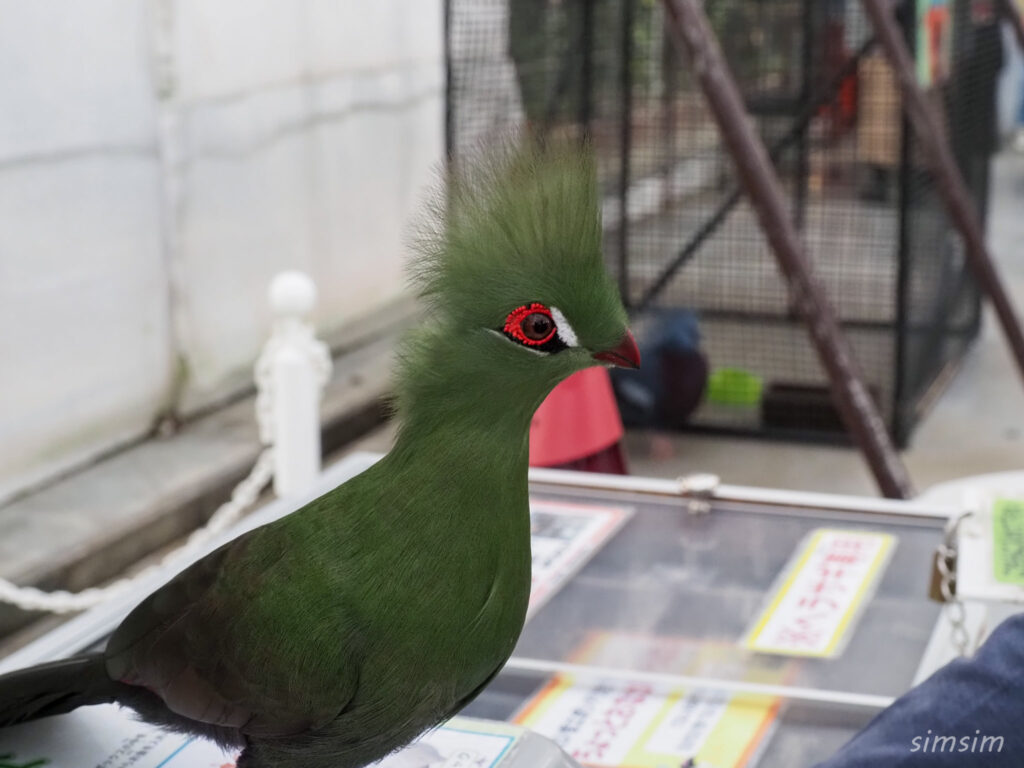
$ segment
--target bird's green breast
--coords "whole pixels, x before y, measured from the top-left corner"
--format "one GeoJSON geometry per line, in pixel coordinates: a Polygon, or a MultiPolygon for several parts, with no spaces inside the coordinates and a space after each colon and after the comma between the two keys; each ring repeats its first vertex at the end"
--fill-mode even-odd
{"type": "Polygon", "coordinates": [[[336,505],[340,516],[347,508],[356,510],[348,520],[316,520],[332,513],[327,508],[311,511],[309,522],[315,527],[323,525],[325,557],[336,563],[339,611],[351,610],[358,636],[366,639],[361,655],[359,690],[348,708],[350,717],[358,718],[359,712],[391,709],[423,728],[448,715],[476,691],[508,659],[523,626],[530,589],[530,542],[525,450],[499,451],[497,456],[482,456],[464,444],[463,449],[423,455],[424,462],[405,462],[401,453],[390,457],[339,490],[339,495],[352,497],[336,505]],[[480,466],[489,462],[501,462],[500,466],[480,466]]]}

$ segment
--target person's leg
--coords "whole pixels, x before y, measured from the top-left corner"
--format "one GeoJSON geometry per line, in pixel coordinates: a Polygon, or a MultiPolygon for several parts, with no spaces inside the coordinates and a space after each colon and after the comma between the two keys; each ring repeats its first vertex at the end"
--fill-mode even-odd
{"type": "Polygon", "coordinates": [[[952,768],[1019,768],[1024,762],[1024,614],[1019,614],[1001,624],[973,659],[954,661],[897,700],[831,758],[817,768],[903,767],[952,768]]]}

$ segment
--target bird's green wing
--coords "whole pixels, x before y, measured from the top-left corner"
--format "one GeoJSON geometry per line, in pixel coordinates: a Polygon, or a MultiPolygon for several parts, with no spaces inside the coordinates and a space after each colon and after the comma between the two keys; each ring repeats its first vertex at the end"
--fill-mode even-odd
{"type": "Polygon", "coordinates": [[[174,713],[200,722],[234,728],[253,736],[285,736],[314,729],[334,720],[355,692],[358,662],[346,638],[352,635],[342,598],[318,569],[315,557],[294,542],[298,520],[287,526],[283,521],[247,533],[206,556],[142,602],[114,632],[106,652],[108,672],[115,678],[155,692],[174,713]]]}

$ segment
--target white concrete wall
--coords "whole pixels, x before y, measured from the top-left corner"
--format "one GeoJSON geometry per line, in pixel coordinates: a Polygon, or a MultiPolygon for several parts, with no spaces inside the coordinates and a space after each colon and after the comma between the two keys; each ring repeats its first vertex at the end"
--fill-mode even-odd
{"type": "Polygon", "coordinates": [[[85,0],[78,2],[0,0],[0,347],[0,499],[34,482],[147,432],[168,405],[187,415],[228,397],[250,381],[251,366],[270,324],[264,292],[271,274],[285,267],[311,272],[322,291],[317,325],[329,333],[395,299],[401,291],[405,232],[443,151],[443,57],[441,0],[217,0],[85,0]]]}

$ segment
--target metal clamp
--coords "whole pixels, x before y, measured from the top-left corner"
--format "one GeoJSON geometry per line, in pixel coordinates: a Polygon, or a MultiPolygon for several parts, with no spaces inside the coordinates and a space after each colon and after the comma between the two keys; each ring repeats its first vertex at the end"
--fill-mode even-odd
{"type": "Polygon", "coordinates": [[[711,503],[721,483],[720,478],[716,475],[708,473],[697,473],[677,478],[679,496],[687,497],[688,503],[687,512],[692,515],[701,515],[710,513],[712,507],[711,503]]]}

